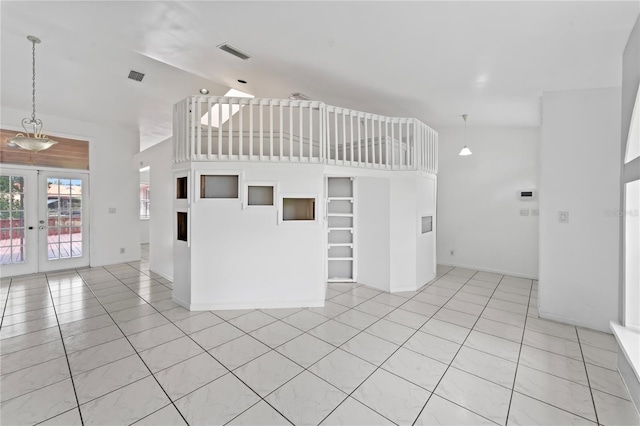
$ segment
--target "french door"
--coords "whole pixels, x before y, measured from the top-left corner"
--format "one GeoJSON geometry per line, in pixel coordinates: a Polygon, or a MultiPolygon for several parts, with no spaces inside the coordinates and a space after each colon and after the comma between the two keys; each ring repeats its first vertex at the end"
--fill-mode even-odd
{"type": "Polygon", "coordinates": [[[40,170],[21,168],[14,168],[3,165],[0,174],[0,265],[2,277],[80,267],[89,266],[88,225],[88,173],[63,170],[40,170]]]}

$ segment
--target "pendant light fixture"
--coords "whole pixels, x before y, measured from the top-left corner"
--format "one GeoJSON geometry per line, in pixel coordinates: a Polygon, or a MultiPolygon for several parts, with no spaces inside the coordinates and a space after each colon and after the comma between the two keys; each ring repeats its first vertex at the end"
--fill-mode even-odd
{"type": "Polygon", "coordinates": [[[26,37],[32,44],[32,111],[31,118],[23,118],[22,125],[27,135],[19,133],[12,138],[7,139],[7,147],[18,147],[29,151],[36,152],[47,149],[58,143],[42,133],[42,129],[43,125],[41,120],[36,117],[36,109],[35,96],[36,92],[35,85],[35,45],[42,41],[38,38],[30,35],[26,37]]]}
{"type": "Polygon", "coordinates": [[[465,123],[465,144],[459,154],[461,156],[467,156],[472,155],[472,154],[471,150],[467,147],[467,121],[468,115],[463,113],[462,117],[465,123]]]}

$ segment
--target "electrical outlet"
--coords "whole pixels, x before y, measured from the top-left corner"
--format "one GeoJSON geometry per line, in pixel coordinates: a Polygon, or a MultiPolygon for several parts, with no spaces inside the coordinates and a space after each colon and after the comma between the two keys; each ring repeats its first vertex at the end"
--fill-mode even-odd
{"type": "Polygon", "coordinates": [[[520,216],[529,216],[529,209],[527,208],[525,209],[520,209],[520,216]]]}
{"type": "Polygon", "coordinates": [[[125,248],[120,248],[120,254],[124,254],[125,252],[125,248]]]}
{"type": "Polygon", "coordinates": [[[559,214],[559,222],[562,223],[568,223],[569,221],[569,212],[567,211],[560,211],[559,214]]]}
{"type": "Polygon", "coordinates": [[[454,249],[450,250],[450,255],[453,256],[455,255],[455,251],[453,250],[454,249]]]}

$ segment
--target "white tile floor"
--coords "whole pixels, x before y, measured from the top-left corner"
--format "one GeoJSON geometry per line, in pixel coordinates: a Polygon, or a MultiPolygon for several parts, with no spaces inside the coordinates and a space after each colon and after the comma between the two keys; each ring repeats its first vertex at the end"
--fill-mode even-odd
{"type": "Polygon", "coordinates": [[[3,425],[32,424],[146,424],[151,425],[200,424],[274,425],[283,424],[398,425],[564,424],[640,424],[640,420],[616,370],[616,346],[612,336],[540,319],[536,316],[537,284],[530,280],[456,268],[439,267],[439,278],[419,291],[390,295],[356,284],[330,284],[325,308],[190,312],[171,302],[171,283],[148,271],[148,261],[2,280],[0,293],[3,312],[0,340],[1,357],[0,420],[3,425]]]}

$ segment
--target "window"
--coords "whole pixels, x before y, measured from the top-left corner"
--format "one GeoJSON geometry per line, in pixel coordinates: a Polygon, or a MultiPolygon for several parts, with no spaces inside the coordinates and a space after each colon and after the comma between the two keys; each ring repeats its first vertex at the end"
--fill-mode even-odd
{"type": "Polygon", "coordinates": [[[140,219],[150,219],[150,187],[149,183],[140,183],[140,219]]]}
{"type": "Polygon", "coordinates": [[[432,231],[432,216],[422,216],[421,221],[421,233],[424,234],[432,231]]]}

